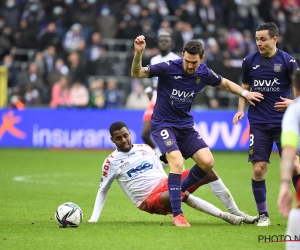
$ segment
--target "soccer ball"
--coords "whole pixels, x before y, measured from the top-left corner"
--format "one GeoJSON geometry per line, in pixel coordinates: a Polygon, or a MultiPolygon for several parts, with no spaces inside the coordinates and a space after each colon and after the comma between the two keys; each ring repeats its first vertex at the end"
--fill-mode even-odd
{"type": "Polygon", "coordinates": [[[83,214],[81,208],[77,205],[74,203],[70,202],[66,202],[66,203],[61,204],[57,209],[55,213],[55,217],[56,221],[60,227],[66,228],[67,227],[78,227],[80,224],[83,218],[83,214]]]}

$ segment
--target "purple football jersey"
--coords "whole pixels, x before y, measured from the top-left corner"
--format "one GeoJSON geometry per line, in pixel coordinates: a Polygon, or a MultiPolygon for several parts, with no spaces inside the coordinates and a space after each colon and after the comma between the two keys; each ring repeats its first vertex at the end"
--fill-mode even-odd
{"type": "Polygon", "coordinates": [[[284,112],[279,112],[275,110],[274,106],[276,102],[282,101],[279,97],[290,98],[291,96],[291,73],[298,68],[298,66],[294,58],[285,52],[278,49],[275,55],[269,58],[263,56],[257,51],[250,54],[244,58],[242,66],[242,83],[251,85],[251,91],[260,92],[264,95],[264,99],[260,102],[256,102],[254,106],[250,105],[248,112],[248,116],[249,122],[253,124],[258,123],[281,123],[284,112]]]}
{"type": "Polygon", "coordinates": [[[195,97],[206,85],[217,86],[221,84],[222,80],[222,76],[216,74],[204,64],[200,64],[194,75],[189,75],[184,72],[182,64],[183,64],[183,59],[179,59],[175,60],[169,61],[153,65],[148,65],[150,72],[150,77],[158,76],[159,78],[157,90],[157,99],[151,121],[151,128],[152,130],[163,127],[175,126],[178,128],[194,127],[194,119],[190,112],[192,103],[195,97]]]}

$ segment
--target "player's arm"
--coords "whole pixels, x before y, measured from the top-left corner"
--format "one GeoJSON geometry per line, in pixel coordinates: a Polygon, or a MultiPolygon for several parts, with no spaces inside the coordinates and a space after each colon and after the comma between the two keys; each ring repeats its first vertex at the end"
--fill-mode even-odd
{"type": "Polygon", "coordinates": [[[299,125],[300,119],[298,113],[298,105],[291,105],[286,111],[283,117],[282,124],[281,142],[282,148],[282,152],[280,166],[280,181],[281,179],[280,190],[278,200],[278,205],[280,212],[283,216],[287,217],[289,213],[292,200],[292,196],[290,186],[292,175],[295,168],[295,158],[296,152],[298,148],[299,130],[299,125]]]}
{"type": "Polygon", "coordinates": [[[102,169],[102,174],[100,183],[98,191],[96,197],[94,205],[94,208],[91,217],[88,221],[89,222],[98,222],[99,219],[107,197],[108,191],[112,183],[115,178],[115,173],[114,169],[109,166],[109,165],[104,163],[102,169]]]}
{"type": "Polygon", "coordinates": [[[292,194],[290,190],[290,185],[293,172],[295,168],[294,164],[297,147],[298,137],[298,136],[291,131],[287,131],[282,134],[282,142],[285,140],[291,141],[283,147],[281,158],[280,169],[280,188],[278,200],[278,205],[280,213],[285,217],[289,217],[288,216],[291,206],[292,198],[292,194]]]}
{"type": "MultiPolygon", "coordinates": [[[[231,81],[225,78],[223,78],[221,83],[218,87],[222,89],[230,92],[234,94],[238,95],[243,98],[246,99],[245,102],[245,104],[247,99],[251,105],[255,106],[255,102],[260,102],[261,99],[263,99],[263,95],[261,93],[257,92],[251,92],[247,89],[246,89],[231,81]]],[[[250,89],[250,85],[248,88],[250,89]]]]}
{"type": "MultiPolygon", "coordinates": [[[[242,96],[239,97],[238,106],[238,110],[236,114],[234,115],[233,119],[233,123],[236,124],[237,124],[239,120],[241,120],[244,116],[244,112],[247,102],[246,98],[245,98],[242,96]]],[[[248,95],[248,93],[252,93],[250,91],[251,86],[248,84],[244,84],[243,82],[242,87],[244,92],[241,94],[248,95]]]]}
{"type": "Polygon", "coordinates": [[[135,39],[134,44],[134,46],[135,52],[131,68],[131,76],[135,77],[136,78],[148,78],[149,76],[149,68],[147,67],[142,67],[142,56],[146,46],[145,37],[143,36],[139,36],[135,39]]]}
{"type": "MultiPolygon", "coordinates": [[[[274,108],[277,110],[275,111],[283,112],[287,109],[290,104],[294,102],[293,101],[292,99],[285,98],[280,96],[281,101],[280,102],[276,102],[274,106],[274,108]]],[[[293,91],[295,94],[295,90],[293,87],[293,91]]]]}

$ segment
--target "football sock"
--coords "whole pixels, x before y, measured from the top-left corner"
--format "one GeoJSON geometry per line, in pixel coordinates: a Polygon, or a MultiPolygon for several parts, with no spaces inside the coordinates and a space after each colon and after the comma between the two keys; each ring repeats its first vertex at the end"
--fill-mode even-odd
{"type": "Polygon", "coordinates": [[[179,174],[169,173],[168,182],[168,187],[170,198],[171,205],[173,213],[173,217],[183,213],[182,210],[181,205],[182,201],[181,192],[181,174],[179,174]]]}
{"type": "Polygon", "coordinates": [[[187,205],[195,209],[216,217],[221,217],[223,212],[212,204],[207,202],[206,201],[194,196],[190,194],[187,199],[186,202],[187,205]]]}
{"type": "MultiPolygon", "coordinates": [[[[291,238],[291,240],[295,240],[295,237],[299,237],[300,233],[299,220],[300,222],[300,208],[292,208],[289,214],[286,235],[289,235],[291,238]]],[[[286,250],[299,250],[300,248],[300,241],[295,241],[291,242],[286,242],[286,250]]]]}
{"type": "Polygon", "coordinates": [[[238,208],[233,197],[230,192],[227,188],[223,182],[221,178],[218,179],[218,180],[208,183],[208,184],[213,192],[220,200],[230,213],[237,215],[241,214],[241,213],[238,208]]]}
{"type": "Polygon", "coordinates": [[[300,174],[296,175],[293,175],[292,178],[293,185],[296,190],[298,179],[299,181],[300,175],[300,174]]]}
{"type": "Polygon", "coordinates": [[[196,164],[191,168],[189,173],[183,181],[182,180],[181,187],[182,191],[184,192],[190,187],[198,182],[205,177],[207,173],[204,171],[196,164]]]}
{"type": "Polygon", "coordinates": [[[267,210],[266,195],[266,187],[265,180],[257,181],[253,179],[252,180],[252,191],[256,202],[257,210],[260,215],[264,214],[269,217],[267,210]]]}

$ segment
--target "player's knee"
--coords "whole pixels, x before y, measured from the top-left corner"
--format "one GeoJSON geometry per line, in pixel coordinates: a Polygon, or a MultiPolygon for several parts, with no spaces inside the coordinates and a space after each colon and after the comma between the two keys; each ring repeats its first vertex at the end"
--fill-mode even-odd
{"type": "Polygon", "coordinates": [[[173,160],[169,161],[169,164],[172,171],[181,172],[183,171],[183,167],[184,163],[183,160],[179,159],[171,159],[173,160]]]}
{"type": "Polygon", "coordinates": [[[257,180],[263,179],[265,174],[267,170],[267,164],[265,163],[257,162],[253,164],[253,177],[257,180]]]}
{"type": "Polygon", "coordinates": [[[201,161],[201,163],[197,163],[200,168],[206,172],[210,172],[213,168],[214,164],[214,160],[213,158],[209,158],[204,161],[201,161]]]}

